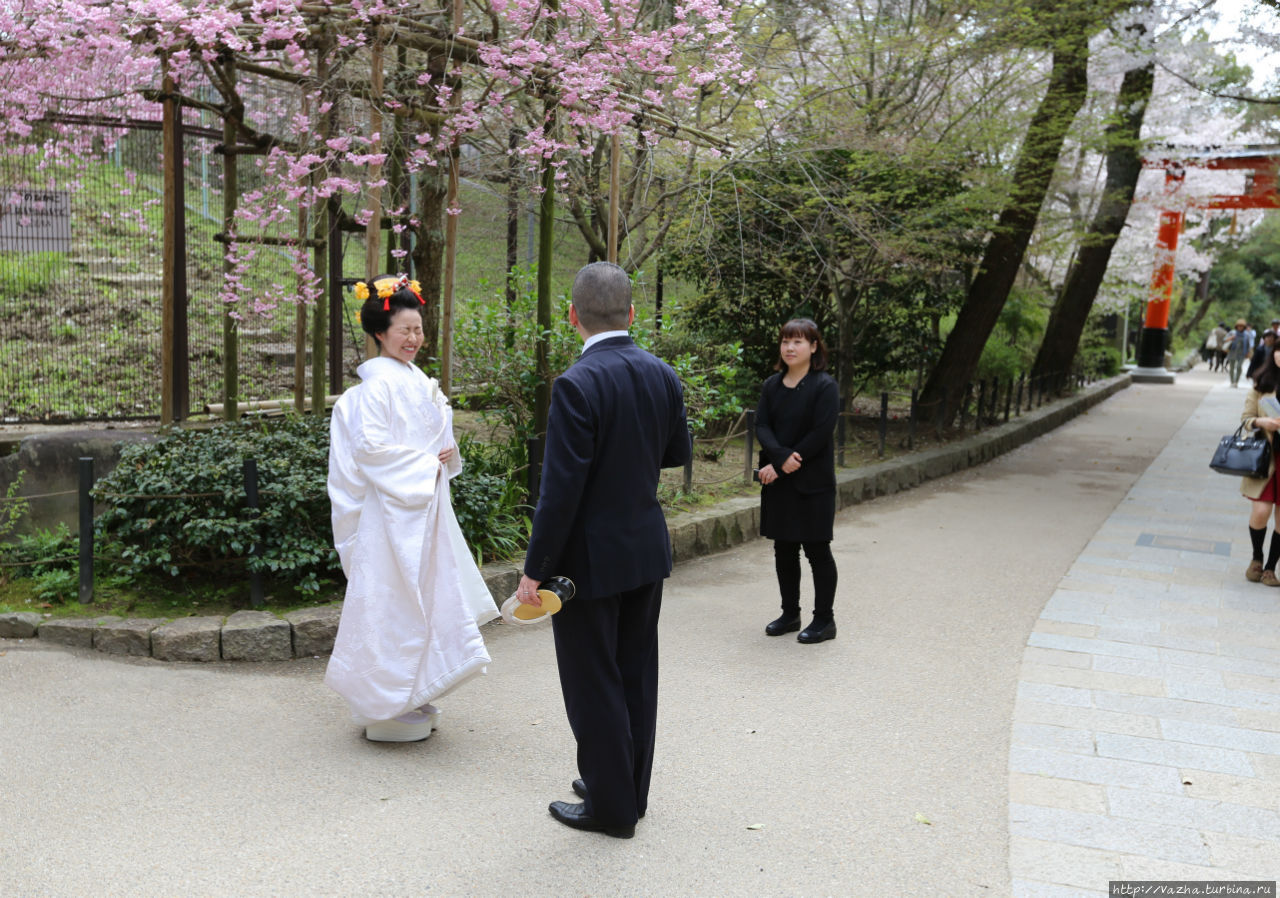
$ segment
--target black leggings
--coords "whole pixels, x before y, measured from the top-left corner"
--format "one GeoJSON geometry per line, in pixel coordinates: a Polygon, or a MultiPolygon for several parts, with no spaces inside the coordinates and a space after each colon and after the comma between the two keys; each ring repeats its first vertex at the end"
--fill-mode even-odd
{"type": "Polygon", "coordinates": [[[814,619],[831,621],[837,580],[837,569],[828,541],[804,542],[805,543],[774,540],[775,565],[779,586],[783,613],[789,615],[800,615],[800,581],[801,575],[799,553],[802,545],[813,574],[814,586],[814,619]]]}

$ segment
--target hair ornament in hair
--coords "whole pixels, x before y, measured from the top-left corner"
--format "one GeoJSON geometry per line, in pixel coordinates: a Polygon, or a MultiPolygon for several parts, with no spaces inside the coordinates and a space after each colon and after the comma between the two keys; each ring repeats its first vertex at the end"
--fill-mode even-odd
{"type": "Polygon", "coordinates": [[[385,277],[374,281],[373,285],[377,292],[378,297],[384,300],[383,310],[389,312],[390,308],[389,298],[403,286],[402,282],[405,278],[385,277]]]}
{"type": "Polygon", "coordinates": [[[356,299],[363,302],[368,299],[370,294],[368,286],[365,282],[359,281],[354,284],[353,292],[356,299]]]}

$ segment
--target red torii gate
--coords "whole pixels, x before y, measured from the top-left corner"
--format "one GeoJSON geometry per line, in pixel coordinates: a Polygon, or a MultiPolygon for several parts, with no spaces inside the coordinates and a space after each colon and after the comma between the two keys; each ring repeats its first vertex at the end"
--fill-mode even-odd
{"type": "MultiPolygon", "coordinates": [[[[1143,159],[1144,168],[1164,169],[1164,206],[1171,206],[1184,181],[1188,166],[1215,170],[1242,170],[1246,172],[1245,192],[1237,195],[1216,195],[1190,205],[1211,210],[1280,209],[1280,194],[1277,190],[1280,170],[1280,146],[1266,146],[1226,150],[1202,149],[1176,158],[1165,156],[1143,159]]],[[[1175,261],[1178,237],[1182,229],[1185,213],[1185,207],[1161,209],[1157,234],[1155,260],[1144,324],[1137,353],[1137,367],[1131,374],[1136,381],[1173,383],[1174,373],[1164,368],[1164,355],[1168,342],[1168,322],[1175,278],[1175,261]]]]}

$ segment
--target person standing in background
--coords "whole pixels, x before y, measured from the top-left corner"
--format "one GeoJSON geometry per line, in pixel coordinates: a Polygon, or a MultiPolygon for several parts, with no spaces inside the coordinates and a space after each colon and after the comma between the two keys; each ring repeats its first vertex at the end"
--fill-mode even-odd
{"type": "Polygon", "coordinates": [[[781,595],[781,615],[766,626],[766,635],[775,636],[800,630],[800,552],[803,548],[813,575],[815,589],[813,621],[796,637],[800,643],[818,643],[837,636],[833,610],[838,571],[831,551],[836,495],[833,434],[839,409],[838,385],[826,371],[827,351],[814,321],[794,318],[780,327],[778,371],[764,382],[757,410],[756,433],[760,443],[761,535],[774,541],[775,568],[781,595]]]}

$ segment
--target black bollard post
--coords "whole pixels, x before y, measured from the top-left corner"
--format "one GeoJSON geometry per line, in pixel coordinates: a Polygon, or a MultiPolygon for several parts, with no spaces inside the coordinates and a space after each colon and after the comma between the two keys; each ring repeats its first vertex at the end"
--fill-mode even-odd
{"type": "Polygon", "coordinates": [[[744,481],[748,483],[752,482],[754,447],[755,410],[747,410],[745,417],[746,425],[744,463],[744,481]]]}
{"type": "Polygon", "coordinates": [[[980,431],[984,423],[984,414],[986,413],[987,397],[987,384],[985,379],[980,379],[978,386],[978,392],[977,411],[975,419],[975,432],[980,431]]]}
{"type": "Polygon", "coordinates": [[[1017,416],[1021,416],[1022,412],[1022,403],[1025,375],[1026,374],[1020,374],[1017,386],[1017,396],[1015,405],[1015,409],[1017,416]]]}
{"type": "Polygon", "coordinates": [[[539,495],[540,485],[541,449],[541,441],[537,438],[528,438],[526,442],[526,452],[528,461],[527,472],[527,482],[528,506],[536,507],[539,495]]]}
{"type": "Polygon", "coordinates": [[[93,483],[93,457],[80,457],[78,461],[79,491],[79,587],[78,594],[80,605],[92,604],[94,592],[94,578],[93,563],[94,559],[93,500],[91,494],[93,483]]]}
{"type": "MultiPolygon", "coordinates": [[[[250,511],[250,517],[256,520],[259,516],[259,502],[256,460],[252,458],[245,458],[243,465],[244,481],[247,507],[250,511]]],[[[250,603],[252,607],[261,607],[265,601],[261,573],[256,570],[250,570],[250,603]]],[[[256,532],[249,553],[251,557],[261,556],[260,534],[256,532]]]]}
{"type": "Polygon", "coordinates": [[[911,400],[908,425],[908,449],[914,449],[917,424],[917,410],[918,388],[913,388],[911,392],[911,400]]]}
{"type": "Polygon", "coordinates": [[[960,413],[960,428],[963,432],[967,427],[969,408],[972,397],[972,383],[970,382],[965,384],[960,413]]]}
{"type": "Polygon", "coordinates": [[[1006,386],[1006,399],[1004,413],[1004,422],[1008,423],[1010,419],[1011,408],[1013,395],[1013,380],[1011,376],[1006,386]]]}
{"type": "Polygon", "coordinates": [[[847,435],[847,415],[844,409],[843,402],[838,406],[841,410],[838,412],[836,428],[836,434],[837,466],[843,467],[845,463],[845,454],[847,435]]]}
{"type": "MultiPolygon", "coordinates": [[[[686,462],[684,468],[684,479],[683,488],[685,495],[692,494],[693,478],[693,453],[691,450],[689,458],[686,462]]],[[[690,441],[692,445],[692,434],[690,430],[690,441]]]]}
{"type": "Polygon", "coordinates": [[[880,413],[878,429],[878,453],[879,457],[883,458],[885,450],[888,422],[888,412],[889,396],[888,392],[882,391],[881,396],[880,413]]]}

